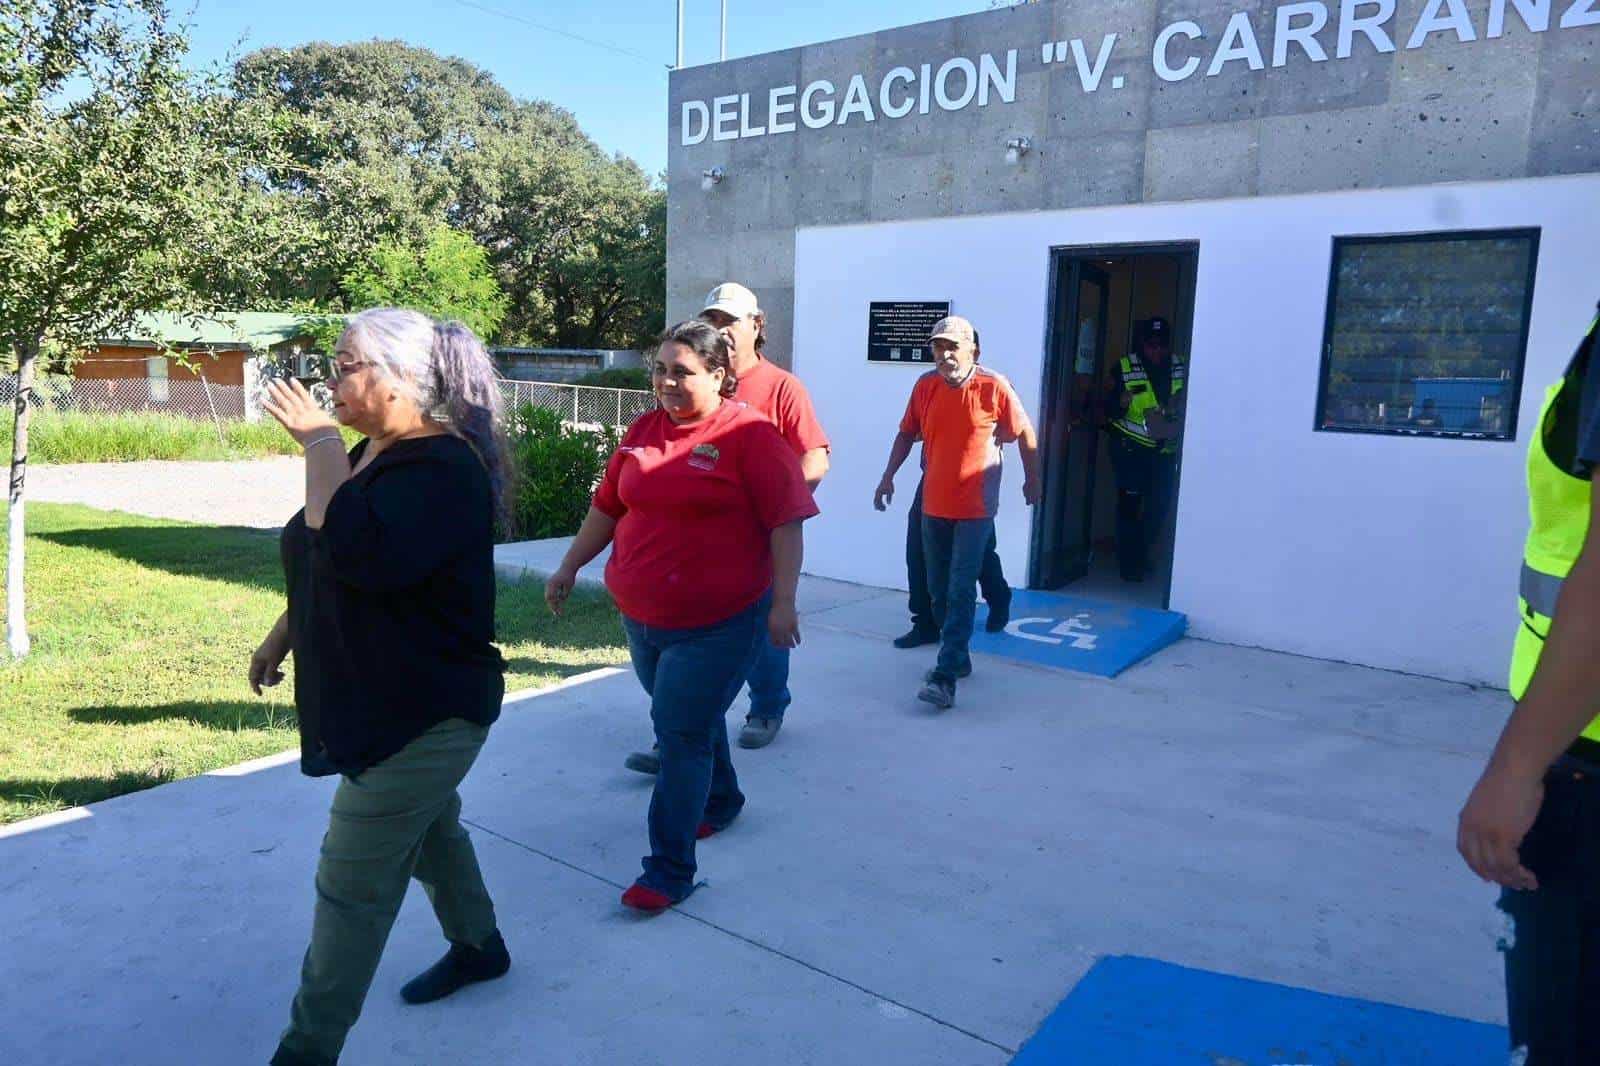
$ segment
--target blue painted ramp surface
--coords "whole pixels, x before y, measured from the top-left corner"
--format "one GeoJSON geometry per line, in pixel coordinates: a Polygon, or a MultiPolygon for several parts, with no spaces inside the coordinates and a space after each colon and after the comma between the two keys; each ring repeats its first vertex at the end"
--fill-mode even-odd
{"type": "Polygon", "coordinates": [[[1010,623],[1003,633],[991,634],[982,630],[988,609],[981,610],[970,650],[1111,678],[1181,638],[1186,630],[1187,617],[1177,612],[1116,605],[1088,599],[1029,590],[1016,590],[1013,594],[1010,623]]]}
{"type": "Polygon", "coordinates": [[[1100,959],[1013,1060],[1012,1066],[1486,1066],[1505,1066],[1509,1052],[1507,1032],[1502,1027],[1431,1013],[1191,969],[1147,958],[1119,956],[1100,959]]]}

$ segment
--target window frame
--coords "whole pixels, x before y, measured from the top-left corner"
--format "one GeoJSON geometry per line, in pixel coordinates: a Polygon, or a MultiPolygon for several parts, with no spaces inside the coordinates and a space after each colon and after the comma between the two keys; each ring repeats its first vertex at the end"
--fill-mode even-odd
{"type": "Polygon", "coordinates": [[[1535,282],[1537,274],[1542,228],[1537,226],[1477,229],[1370,235],[1352,234],[1333,236],[1332,244],[1317,392],[1313,418],[1313,432],[1398,437],[1416,437],[1498,443],[1513,443],[1517,441],[1535,282]],[[1477,432],[1406,427],[1352,427],[1323,425],[1330,373],[1341,255],[1345,246],[1400,243],[1434,243],[1467,239],[1488,240],[1509,238],[1527,239],[1529,243],[1528,265],[1524,283],[1521,333],[1511,380],[1507,429],[1504,435],[1477,432]]]}

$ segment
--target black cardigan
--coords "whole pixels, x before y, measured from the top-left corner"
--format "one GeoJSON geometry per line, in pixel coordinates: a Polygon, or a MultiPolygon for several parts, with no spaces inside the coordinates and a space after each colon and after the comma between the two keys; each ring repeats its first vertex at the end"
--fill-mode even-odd
{"type": "MultiPolygon", "coordinates": [[[[309,530],[300,510],[284,528],[280,544],[288,591],[288,615],[304,773],[315,776],[338,772],[353,776],[389,757],[436,724],[455,717],[487,726],[498,718],[504,690],[504,660],[494,644],[495,589],[492,498],[487,473],[468,444],[446,435],[396,441],[333,494],[321,530],[309,530]]],[[[360,442],[350,455],[354,466],[368,442],[360,442]]]]}

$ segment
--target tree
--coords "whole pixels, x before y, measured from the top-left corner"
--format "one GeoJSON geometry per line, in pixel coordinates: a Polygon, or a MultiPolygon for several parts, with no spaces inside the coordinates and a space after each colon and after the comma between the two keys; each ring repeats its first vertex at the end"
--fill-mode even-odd
{"type": "Polygon", "coordinates": [[[261,232],[232,214],[244,204],[259,201],[259,173],[281,128],[271,112],[238,102],[180,67],[188,42],[168,24],[164,0],[7,0],[0,12],[0,346],[16,372],[15,427],[9,485],[8,646],[16,658],[30,650],[24,607],[24,495],[31,401],[38,359],[67,361],[102,337],[124,329],[142,309],[193,307],[190,281],[224,263],[237,278],[256,276],[278,248],[277,235],[261,232]]]}
{"type": "Polygon", "coordinates": [[[442,222],[473,236],[486,250],[510,303],[501,339],[592,347],[630,344],[658,329],[664,309],[664,194],[633,162],[609,157],[585,135],[570,113],[543,102],[516,101],[485,70],[392,40],[263,50],[240,60],[233,81],[242,98],[268,101],[312,121],[312,129],[293,146],[299,169],[274,177],[274,188],[314,203],[327,228],[324,247],[304,259],[322,265],[317,275],[282,279],[273,292],[349,309],[361,303],[341,283],[367,256],[379,237],[420,252],[434,226],[442,222]]]}
{"type": "MultiPolygon", "coordinates": [[[[486,252],[470,236],[440,224],[433,229],[421,254],[394,238],[381,242],[366,262],[352,269],[341,284],[353,307],[396,306],[412,308],[438,318],[460,320],[481,337],[492,337],[505,317],[508,301],[497,281],[486,252]]],[[[331,354],[344,318],[333,318],[313,332],[322,350],[331,354]]]]}

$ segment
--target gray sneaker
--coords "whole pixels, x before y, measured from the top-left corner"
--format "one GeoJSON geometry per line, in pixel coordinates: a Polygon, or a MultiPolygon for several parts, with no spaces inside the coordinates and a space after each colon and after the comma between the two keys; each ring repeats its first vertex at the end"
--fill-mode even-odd
{"type": "Polygon", "coordinates": [[[956,687],[955,680],[930,674],[918,694],[918,699],[931,704],[938,709],[948,709],[954,705],[956,687]]]}
{"type": "Polygon", "coordinates": [[[655,775],[659,773],[660,767],[659,747],[654,747],[648,752],[633,752],[625,760],[624,766],[628,769],[646,775],[655,775]]]}
{"type": "Polygon", "coordinates": [[[782,726],[782,718],[768,718],[752,717],[747,719],[739,735],[739,744],[742,749],[757,749],[765,747],[774,740],[782,726]]]}

